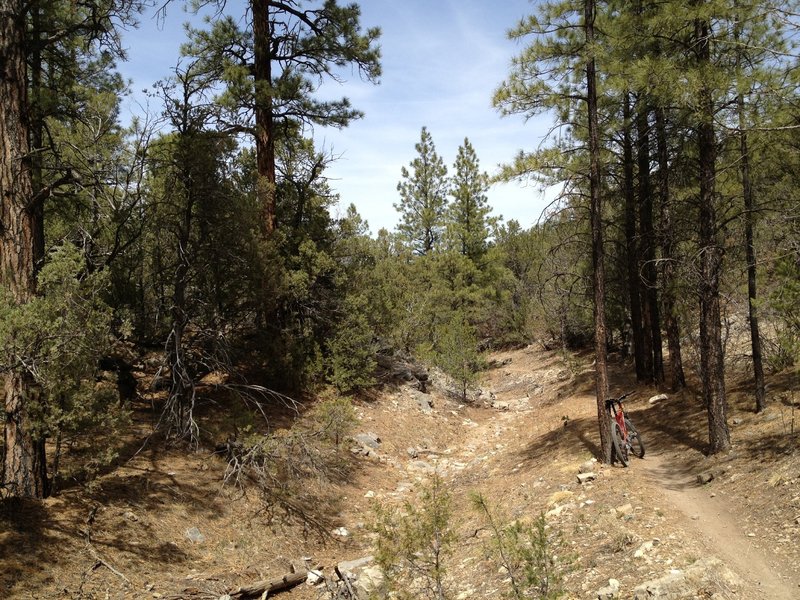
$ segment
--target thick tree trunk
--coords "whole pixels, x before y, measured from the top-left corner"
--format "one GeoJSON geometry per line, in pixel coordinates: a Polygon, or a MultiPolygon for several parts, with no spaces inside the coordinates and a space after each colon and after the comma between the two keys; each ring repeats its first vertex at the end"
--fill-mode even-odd
{"type": "Polygon", "coordinates": [[[741,159],[740,163],[745,210],[744,216],[747,270],[748,276],[748,295],[749,317],[756,403],[756,412],[762,412],[766,407],[765,384],[757,305],[757,265],[754,238],[754,219],[755,205],[751,183],[749,154],[745,115],[744,97],[739,95],[737,99],[740,134],[740,143],[741,159]]]}
{"type": "Polygon", "coordinates": [[[626,258],[631,324],[633,343],[633,352],[636,375],[638,381],[645,381],[647,377],[646,362],[644,354],[645,347],[642,323],[640,291],[640,281],[638,269],[637,218],[634,177],[633,148],[631,137],[632,122],[631,118],[630,95],[626,92],[623,106],[624,118],[623,141],[623,171],[624,181],[626,258]]]}
{"type": "MultiPolygon", "coordinates": [[[[595,337],[595,378],[597,410],[601,443],[602,460],[611,463],[611,437],[610,420],[605,405],[609,388],[607,366],[607,359],[605,309],[605,266],[602,221],[602,198],[600,192],[600,170],[596,78],[596,66],[594,57],[590,57],[586,66],[590,170],[589,174],[593,277],[595,337]]],[[[595,0],[586,0],[584,7],[584,25],[587,46],[591,47],[594,41],[595,0]]]]}
{"type": "MultiPolygon", "coordinates": [[[[702,111],[698,128],[699,178],[699,218],[701,277],[699,288],[700,306],[700,350],[703,399],[707,409],[709,428],[709,454],[727,451],[730,447],[730,435],[727,423],[727,404],[724,373],[724,355],[722,341],[720,299],[720,280],[723,262],[723,250],[718,239],[715,184],[716,170],[716,145],[713,118],[713,98],[710,90],[704,87],[700,90],[698,99],[702,111]]],[[[702,67],[710,62],[710,24],[699,18],[695,23],[695,37],[698,47],[698,61],[702,67]]]]}
{"type": "Polygon", "coordinates": [[[659,311],[656,271],[656,244],[653,221],[653,202],[650,172],[650,131],[648,115],[649,111],[645,98],[640,97],[637,109],[637,156],[639,179],[639,199],[641,276],[643,281],[643,318],[647,330],[644,337],[647,343],[649,375],[652,381],[657,384],[662,383],[664,378],[660,310],[659,311]]]}
{"type": "MultiPolygon", "coordinates": [[[[21,304],[31,300],[35,293],[35,256],[37,224],[35,214],[30,208],[33,192],[30,165],[26,62],[24,50],[25,22],[25,4],[19,0],[0,0],[0,73],[0,282],[10,292],[16,302],[21,304]]],[[[30,376],[25,371],[15,369],[5,374],[4,395],[5,425],[5,458],[3,468],[3,480],[9,495],[24,497],[43,497],[46,493],[47,478],[43,442],[35,439],[28,408],[30,403],[35,402],[38,391],[30,376]]]]}
{"type": "Polygon", "coordinates": [[[257,171],[258,176],[257,193],[263,212],[263,228],[267,235],[271,234],[277,227],[276,204],[276,171],[274,119],[272,107],[272,100],[267,91],[271,89],[271,46],[272,34],[269,9],[270,4],[269,0],[252,0],[254,44],[254,83],[256,91],[255,102],[255,119],[256,129],[255,140],[257,171]]]}
{"type": "Polygon", "coordinates": [[[671,202],[669,188],[669,154],[667,142],[666,121],[663,108],[657,108],[655,112],[656,123],[657,146],[659,169],[659,190],[661,233],[659,237],[662,257],[662,299],[665,328],[670,359],[670,380],[673,391],[686,387],[685,375],[683,370],[679,320],[678,322],[675,294],[675,237],[670,208],[671,202]]]}

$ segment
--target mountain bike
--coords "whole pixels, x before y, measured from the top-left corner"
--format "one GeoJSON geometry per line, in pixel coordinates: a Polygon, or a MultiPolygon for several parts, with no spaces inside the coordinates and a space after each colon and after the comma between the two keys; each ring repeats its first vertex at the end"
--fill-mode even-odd
{"type": "Polygon", "coordinates": [[[615,458],[621,462],[624,467],[628,467],[630,452],[641,458],[645,457],[645,447],[641,437],[632,422],[625,414],[623,400],[635,392],[631,391],[617,398],[606,399],[606,409],[611,413],[612,453],[612,464],[615,458]]]}

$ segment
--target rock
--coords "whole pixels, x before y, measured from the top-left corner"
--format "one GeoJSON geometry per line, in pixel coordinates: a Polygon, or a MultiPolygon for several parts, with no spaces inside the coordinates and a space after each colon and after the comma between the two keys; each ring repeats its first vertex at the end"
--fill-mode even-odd
{"type": "Polygon", "coordinates": [[[419,454],[417,449],[412,447],[407,447],[406,452],[410,458],[415,459],[417,458],[419,454]]]}
{"type": "Polygon", "coordinates": [[[578,471],[580,474],[584,474],[593,472],[594,467],[596,462],[597,461],[593,459],[585,462],[580,466],[578,471]]]}
{"type": "Polygon", "coordinates": [[[634,600],[668,599],[684,597],[680,595],[687,591],[685,574],[681,570],[675,569],[664,576],[660,578],[643,583],[635,588],[633,596],[634,600]]]}
{"type": "Polygon", "coordinates": [[[710,483],[714,478],[714,474],[711,472],[704,472],[699,474],[698,474],[696,479],[699,484],[704,485],[710,483]]]}
{"type": "Polygon", "coordinates": [[[380,568],[376,566],[368,566],[363,569],[359,575],[354,588],[360,600],[366,600],[377,597],[386,597],[379,591],[383,588],[384,580],[384,575],[380,568]]]}
{"type": "Polygon", "coordinates": [[[318,585],[324,581],[324,576],[322,572],[318,570],[309,570],[307,576],[306,583],[311,586],[318,585]]]}
{"type": "Polygon", "coordinates": [[[409,470],[422,471],[428,473],[433,473],[437,470],[435,467],[426,461],[422,460],[417,460],[409,463],[408,468],[409,470]]]}
{"type": "Polygon", "coordinates": [[[374,498],[376,495],[374,491],[370,490],[366,492],[364,496],[366,498],[374,498]]]}
{"type": "Polygon", "coordinates": [[[597,478],[597,474],[593,472],[586,473],[581,473],[577,475],[577,479],[579,484],[583,484],[594,480],[597,478]]]}
{"type": "Polygon", "coordinates": [[[421,410],[425,413],[431,413],[433,409],[433,403],[432,396],[428,394],[424,393],[418,393],[415,395],[415,399],[421,410]]]}
{"type": "Polygon", "coordinates": [[[491,406],[497,410],[506,411],[508,410],[510,406],[508,402],[500,401],[493,401],[491,406]]]}
{"type": "Polygon", "coordinates": [[[357,434],[354,439],[365,447],[373,449],[377,449],[380,445],[381,441],[377,434],[371,432],[365,433],[357,434]]]}
{"type": "Polygon", "coordinates": [[[725,592],[725,597],[742,586],[742,580],[718,559],[714,558],[704,558],[695,562],[684,570],[674,569],[660,578],[643,583],[635,588],[633,596],[634,600],[651,600],[655,599],[666,600],[689,598],[705,597],[718,591],[725,592]]]}
{"type": "Polygon", "coordinates": [[[384,582],[383,573],[377,565],[374,565],[374,557],[371,555],[353,560],[340,562],[337,566],[339,573],[350,581],[356,593],[359,600],[367,600],[373,597],[383,597],[380,592],[384,582]]]}
{"type": "Polygon", "coordinates": [[[735,425],[739,425],[743,423],[743,419],[739,418],[740,417],[736,417],[732,419],[732,424],[735,425]]]}
{"type": "Polygon", "coordinates": [[[597,591],[597,600],[612,600],[619,597],[620,583],[618,580],[612,578],[607,581],[609,581],[608,586],[606,586],[597,591]]]}
{"type": "Polygon", "coordinates": [[[571,503],[560,505],[552,509],[545,514],[545,517],[549,517],[560,516],[562,512],[575,508],[575,504],[571,503]]]}
{"type": "Polygon", "coordinates": [[[193,543],[199,544],[205,542],[205,536],[201,533],[197,527],[193,527],[186,530],[186,535],[189,540],[193,543]]]}
{"type": "Polygon", "coordinates": [[[232,600],[231,596],[227,594],[224,594],[217,599],[220,600],[232,600]]]}
{"type": "Polygon", "coordinates": [[[668,400],[668,396],[665,394],[660,394],[650,398],[648,401],[649,404],[652,405],[662,401],[668,400]]]}
{"type": "Polygon", "coordinates": [[[337,566],[342,575],[353,574],[360,569],[372,564],[374,561],[374,555],[369,555],[364,557],[352,560],[339,562],[337,566]]]}
{"type": "Polygon", "coordinates": [[[135,522],[139,520],[138,516],[134,513],[131,511],[126,511],[123,513],[123,517],[128,520],[133,521],[135,522]]]}
{"type": "Polygon", "coordinates": [[[344,527],[338,527],[332,531],[332,534],[335,535],[342,537],[346,537],[349,536],[349,531],[344,527]]]}
{"type": "Polygon", "coordinates": [[[654,541],[647,541],[642,544],[634,553],[634,558],[643,558],[647,554],[653,549],[655,545],[654,541]]]}
{"type": "Polygon", "coordinates": [[[628,503],[620,506],[615,509],[616,515],[620,518],[625,516],[633,512],[632,504],[628,503]]]}

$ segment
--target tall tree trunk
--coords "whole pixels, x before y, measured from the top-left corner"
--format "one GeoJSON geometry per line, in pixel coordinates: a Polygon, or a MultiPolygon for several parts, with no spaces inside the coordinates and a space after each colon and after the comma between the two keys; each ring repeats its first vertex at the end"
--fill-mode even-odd
{"type": "Polygon", "coordinates": [[[746,254],[748,281],[748,300],[752,355],[756,404],[756,412],[762,412],[766,406],[765,384],[757,304],[757,264],[754,240],[754,231],[755,203],[752,189],[744,97],[740,93],[737,98],[737,107],[740,135],[740,148],[741,158],[740,163],[745,211],[744,215],[746,254]]]}
{"type": "Polygon", "coordinates": [[[646,98],[641,96],[637,108],[637,157],[639,177],[639,209],[641,238],[640,255],[642,260],[641,272],[644,285],[643,304],[644,323],[647,328],[645,338],[649,344],[648,364],[652,381],[657,384],[662,383],[664,378],[660,310],[659,311],[656,269],[656,244],[653,221],[653,199],[650,172],[650,138],[649,111],[646,98]]]}
{"type": "MultiPolygon", "coordinates": [[[[33,193],[30,165],[26,59],[25,52],[26,5],[19,0],[0,0],[0,64],[2,68],[0,75],[0,282],[12,295],[15,302],[22,304],[32,299],[35,293],[35,239],[37,227],[35,214],[30,209],[33,193]]],[[[43,442],[35,439],[28,408],[37,398],[38,391],[30,375],[22,369],[15,369],[6,373],[4,387],[5,424],[4,428],[5,454],[3,469],[3,480],[9,495],[23,497],[43,497],[46,493],[47,478],[43,442]]]]}
{"type": "MultiPolygon", "coordinates": [[[[609,390],[607,363],[605,308],[605,266],[602,221],[602,198],[600,192],[600,172],[596,77],[596,64],[594,56],[590,56],[587,62],[586,71],[590,169],[589,174],[593,277],[595,337],[595,379],[597,410],[601,445],[602,459],[607,463],[611,463],[611,435],[610,420],[605,405],[609,390]]],[[[584,26],[587,47],[592,48],[594,40],[595,0],[586,0],[584,7],[584,26]]]]}
{"type": "Polygon", "coordinates": [[[272,59],[271,51],[272,29],[270,21],[270,0],[252,0],[254,45],[255,118],[256,127],[255,142],[258,181],[257,186],[257,195],[262,207],[264,232],[269,236],[277,227],[276,205],[276,171],[274,117],[272,108],[273,102],[267,91],[272,89],[271,75],[272,59]]]}
{"type": "Polygon", "coordinates": [[[638,269],[637,218],[634,177],[633,146],[631,138],[632,121],[631,117],[630,94],[626,92],[623,107],[624,118],[623,141],[623,166],[625,209],[625,226],[627,279],[629,295],[634,362],[637,380],[642,381],[647,379],[646,361],[644,356],[645,346],[642,322],[639,273],[638,269]]]}
{"type": "Polygon", "coordinates": [[[659,191],[661,232],[659,237],[663,262],[662,277],[662,299],[665,327],[670,358],[670,378],[672,389],[676,391],[685,387],[686,383],[683,367],[679,324],[675,296],[675,234],[671,219],[669,183],[669,158],[665,117],[663,108],[655,109],[658,159],[659,167],[659,191]]]}
{"type": "Polygon", "coordinates": [[[745,220],[746,255],[748,278],[748,294],[749,316],[756,402],[756,412],[761,412],[766,408],[764,374],[757,305],[757,265],[754,238],[754,219],[755,205],[751,182],[749,153],[748,148],[748,138],[746,130],[744,97],[740,94],[737,99],[739,117],[741,161],[740,160],[745,212],[745,220]]]}
{"type": "MultiPolygon", "coordinates": [[[[711,90],[703,85],[698,98],[701,111],[698,127],[699,180],[699,219],[701,278],[699,286],[700,308],[700,352],[703,389],[703,399],[707,409],[709,428],[709,454],[727,451],[730,447],[730,434],[727,423],[727,404],[724,373],[724,355],[722,341],[720,299],[719,288],[723,262],[723,250],[719,241],[716,207],[715,179],[716,175],[716,158],[713,99],[711,90]]],[[[695,24],[695,36],[699,66],[704,67],[710,63],[710,24],[705,19],[696,19],[695,24]]]]}

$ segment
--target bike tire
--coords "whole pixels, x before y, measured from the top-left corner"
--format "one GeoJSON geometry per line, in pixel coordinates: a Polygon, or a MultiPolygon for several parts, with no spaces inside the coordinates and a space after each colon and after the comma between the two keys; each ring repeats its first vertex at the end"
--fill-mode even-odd
{"type": "Polygon", "coordinates": [[[623,442],[622,432],[618,423],[613,418],[611,421],[612,445],[612,464],[615,459],[622,463],[623,467],[627,467],[629,462],[628,457],[627,447],[623,442]]]}
{"type": "Polygon", "coordinates": [[[626,416],[625,422],[628,433],[629,444],[634,454],[641,459],[645,457],[645,446],[641,436],[631,421],[626,416]]]}

